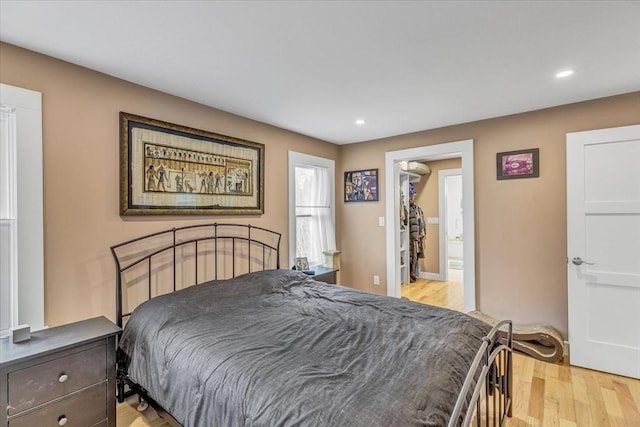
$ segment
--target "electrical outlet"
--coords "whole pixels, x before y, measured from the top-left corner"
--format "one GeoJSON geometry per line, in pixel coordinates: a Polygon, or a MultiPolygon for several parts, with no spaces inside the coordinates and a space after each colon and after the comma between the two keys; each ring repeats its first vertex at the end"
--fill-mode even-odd
{"type": "Polygon", "coordinates": [[[380,285],[380,279],[378,275],[374,275],[373,278],[373,284],[376,285],[380,285]]]}

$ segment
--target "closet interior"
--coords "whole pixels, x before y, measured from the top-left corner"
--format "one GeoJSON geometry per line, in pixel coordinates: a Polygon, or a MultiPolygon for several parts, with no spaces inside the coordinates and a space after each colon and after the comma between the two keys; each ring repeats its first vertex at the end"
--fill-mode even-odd
{"type": "Polygon", "coordinates": [[[400,274],[401,283],[406,284],[414,281],[419,275],[419,263],[417,260],[421,252],[424,253],[425,221],[421,208],[413,203],[413,197],[415,197],[415,184],[421,180],[422,176],[430,173],[430,167],[422,163],[402,161],[400,165],[399,183],[400,187],[400,274]]]}

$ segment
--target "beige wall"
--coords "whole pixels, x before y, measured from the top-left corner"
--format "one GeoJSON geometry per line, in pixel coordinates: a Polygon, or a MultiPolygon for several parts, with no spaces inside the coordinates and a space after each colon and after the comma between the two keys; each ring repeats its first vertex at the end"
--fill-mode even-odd
{"type": "MultiPolygon", "coordinates": [[[[43,92],[45,248],[45,320],[51,326],[99,315],[114,318],[114,274],[108,246],[131,237],[157,230],[196,222],[237,221],[238,217],[121,218],[118,214],[118,111],[123,111],[266,144],[265,215],[240,218],[247,222],[284,232],[282,263],[287,259],[287,203],[286,161],[288,149],[335,159],[337,183],[345,170],[380,168],[380,188],[384,190],[384,154],[389,151],[469,139],[474,139],[477,304],[480,309],[498,318],[511,318],[520,323],[547,322],[567,333],[566,254],[565,133],[640,123],[640,92],[543,110],[340,147],[197,104],[6,44],[0,44],[0,80],[5,83],[43,92]],[[540,178],[502,181],[495,179],[495,153],[531,147],[540,147],[540,178]]],[[[386,294],[385,227],[378,227],[378,217],[385,216],[386,194],[382,190],[379,203],[343,203],[342,188],[337,189],[337,211],[338,249],[342,250],[341,282],[352,287],[386,294]],[[373,274],[381,277],[381,286],[372,286],[373,274]]]]}
{"type": "MultiPolygon", "coordinates": [[[[384,162],[385,152],[470,139],[474,141],[477,308],[495,317],[512,319],[519,323],[543,322],[552,324],[566,334],[567,326],[565,139],[565,133],[640,123],[640,91],[628,94],[521,114],[481,121],[345,146],[340,150],[343,169],[353,170],[378,167],[381,171],[381,183],[385,180],[384,162]],[[540,149],[540,178],[498,181],[496,177],[496,152],[536,147],[540,149]]],[[[377,217],[385,215],[386,194],[381,192],[380,202],[373,204],[343,204],[342,252],[343,266],[342,282],[358,288],[386,294],[385,229],[377,226],[377,217]],[[372,286],[373,274],[381,275],[381,286],[372,286]]]]}
{"type": "MultiPolygon", "coordinates": [[[[422,177],[420,181],[414,184],[416,191],[416,204],[422,208],[425,218],[425,222],[427,217],[439,217],[439,179],[438,174],[439,170],[456,169],[461,168],[461,158],[425,162],[431,169],[431,173],[422,177]]],[[[440,274],[439,259],[439,224],[425,224],[426,234],[424,245],[425,257],[419,259],[420,271],[440,274]]]]}
{"type": "Polygon", "coordinates": [[[6,44],[0,44],[0,82],[41,92],[43,96],[43,109],[45,304],[45,322],[51,326],[100,315],[114,319],[114,269],[109,250],[111,245],[137,235],[192,223],[242,221],[284,232],[282,262],[286,267],[288,237],[287,188],[287,151],[292,150],[333,159],[338,159],[339,146],[303,136],[194,103],[6,44]],[[119,155],[118,114],[122,111],[265,144],[265,214],[261,216],[237,217],[186,217],[120,218],[119,213],[119,155]]]}

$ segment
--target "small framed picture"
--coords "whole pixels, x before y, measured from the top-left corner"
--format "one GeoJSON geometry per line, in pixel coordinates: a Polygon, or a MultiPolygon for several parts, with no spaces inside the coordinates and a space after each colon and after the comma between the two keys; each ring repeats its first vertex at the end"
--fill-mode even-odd
{"type": "Polygon", "coordinates": [[[296,257],[294,261],[296,271],[297,270],[309,270],[309,266],[308,261],[306,257],[296,257]]]}
{"type": "Polygon", "coordinates": [[[367,169],[369,170],[348,171],[344,173],[344,202],[356,202],[379,201],[378,174],[378,169],[367,169]]]}
{"type": "Polygon", "coordinates": [[[510,179],[529,178],[539,177],[539,148],[528,149],[506,152],[497,153],[496,163],[497,169],[497,179],[500,180],[510,179]]]}

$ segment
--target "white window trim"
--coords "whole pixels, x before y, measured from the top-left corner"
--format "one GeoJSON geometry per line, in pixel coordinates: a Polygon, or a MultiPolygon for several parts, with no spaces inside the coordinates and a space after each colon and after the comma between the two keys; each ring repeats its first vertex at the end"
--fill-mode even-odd
{"type": "Polygon", "coordinates": [[[18,324],[29,324],[32,330],[44,329],[44,265],[43,242],[43,178],[42,145],[42,93],[5,84],[0,84],[0,103],[16,109],[16,120],[17,148],[16,152],[17,172],[18,256],[18,324]]]}
{"type": "Polygon", "coordinates": [[[302,165],[329,168],[330,184],[331,215],[335,227],[335,161],[333,160],[293,151],[288,151],[288,203],[289,245],[288,249],[289,267],[294,265],[296,243],[295,186],[295,169],[296,165],[302,165]]]}
{"type": "Polygon", "coordinates": [[[0,166],[0,172],[4,184],[0,190],[5,207],[0,215],[0,227],[4,227],[2,236],[6,237],[9,233],[9,242],[3,241],[0,251],[4,251],[8,249],[8,253],[0,252],[3,258],[0,264],[2,279],[8,279],[8,283],[4,284],[0,301],[0,313],[4,320],[8,320],[8,323],[3,322],[0,331],[0,337],[8,336],[10,327],[18,324],[17,275],[17,237],[16,174],[16,150],[15,141],[16,137],[15,120],[15,108],[0,104],[0,113],[5,114],[1,138],[6,140],[6,145],[2,147],[2,154],[3,160],[0,166]]]}

